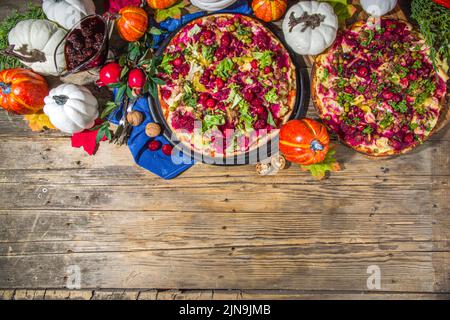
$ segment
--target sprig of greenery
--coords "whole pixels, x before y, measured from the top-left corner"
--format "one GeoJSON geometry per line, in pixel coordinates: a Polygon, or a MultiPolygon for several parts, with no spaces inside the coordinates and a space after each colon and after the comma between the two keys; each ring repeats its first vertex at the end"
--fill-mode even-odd
{"type": "MultiPolygon", "coordinates": [[[[26,9],[23,12],[15,11],[1,22],[0,23],[0,50],[5,50],[8,46],[8,35],[11,29],[15,27],[17,23],[23,20],[32,19],[44,19],[45,17],[44,13],[41,7],[30,2],[29,2],[26,9]]],[[[0,70],[19,67],[22,66],[21,62],[16,58],[10,57],[2,54],[0,57],[0,70]]]]}
{"type": "Polygon", "coordinates": [[[447,65],[450,60],[450,10],[442,6],[435,3],[431,0],[413,0],[411,6],[412,14],[412,18],[416,20],[419,25],[421,32],[425,38],[427,43],[431,48],[431,57],[435,66],[447,65]]]}

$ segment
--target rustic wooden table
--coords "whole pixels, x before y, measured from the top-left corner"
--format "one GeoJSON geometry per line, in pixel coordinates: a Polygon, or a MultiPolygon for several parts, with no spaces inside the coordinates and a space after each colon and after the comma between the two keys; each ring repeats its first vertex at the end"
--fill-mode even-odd
{"type": "MultiPolygon", "coordinates": [[[[82,150],[71,148],[69,137],[56,133],[32,133],[21,118],[0,112],[0,299],[99,298],[136,299],[204,299],[299,298],[450,298],[450,222],[448,194],[450,187],[450,131],[445,128],[412,153],[391,160],[373,161],[339,145],[336,154],[345,169],[324,181],[316,181],[294,165],[275,176],[258,177],[253,166],[219,167],[198,164],[174,180],[164,181],[135,165],[127,148],[103,143],[96,157],[89,157],[82,150]],[[381,275],[381,287],[372,279],[381,275]],[[68,290],[80,284],[80,290],[68,290]]],[[[25,0],[1,1],[1,15],[5,16],[14,8],[24,7],[25,0]]],[[[315,117],[315,112],[311,106],[308,116],[315,117]]]]}

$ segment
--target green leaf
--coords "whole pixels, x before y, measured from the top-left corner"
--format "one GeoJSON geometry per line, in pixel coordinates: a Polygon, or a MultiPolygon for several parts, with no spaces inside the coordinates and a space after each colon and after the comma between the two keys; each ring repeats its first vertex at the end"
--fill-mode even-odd
{"type": "Polygon", "coordinates": [[[128,51],[128,58],[133,61],[135,61],[141,54],[141,50],[139,42],[133,42],[129,44],[128,51]]]}
{"type": "Polygon", "coordinates": [[[124,65],[121,71],[120,78],[121,79],[125,78],[125,77],[129,71],[129,67],[125,65],[125,67],[124,65]]]}
{"type": "Polygon", "coordinates": [[[234,66],[234,65],[233,61],[229,58],[225,58],[224,60],[220,61],[221,62],[217,65],[215,71],[214,69],[214,74],[218,76],[223,79],[227,79],[230,75],[233,70],[234,66]]]}
{"type": "Polygon", "coordinates": [[[185,3],[182,1],[173,6],[166,9],[160,10],[156,10],[155,15],[155,19],[158,23],[163,21],[169,18],[180,18],[181,14],[181,9],[185,8],[185,3]]]}
{"type": "Polygon", "coordinates": [[[163,31],[160,29],[155,27],[151,27],[149,31],[150,34],[155,35],[159,35],[163,34],[163,31]]]}
{"type": "Polygon", "coordinates": [[[101,114],[100,118],[104,119],[107,116],[115,109],[117,108],[117,106],[114,102],[110,101],[106,103],[104,108],[101,114]]]}
{"type": "Polygon", "coordinates": [[[223,125],[225,122],[225,118],[223,114],[219,114],[217,115],[205,115],[204,119],[203,120],[203,128],[202,126],[203,132],[204,132],[219,125],[223,125]]]}
{"type": "Polygon", "coordinates": [[[273,118],[272,112],[270,110],[266,110],[268,111],[267,123],[273,127],[276,127],[276,125],[273,118]]]}
{"type": "Polygon", "coordinates": [[[115,100],[116,104],[120,104],[127,89],[127,85],[125,84],[123,84],[118,90],[116,94],[115,100]]]}
{"type": "Polygon", "coordinates": [[[100,144],[99,143],[103,138],[105,135],[104,127],[103,126],[101,127],[100,128],[97,133],[96,140],[96,144],[100,144]]]}
{"type": "Polygon", "coordinates": [[[279,100],[279,98],[276,92],[277,92],[277,89],[275,88],[273,88],[265,94],[265,97],[266,101],[273,104],[278,102],[279,100]]]}
{"type": "Polygon", "coordinates": [[[106,85],[110,88],[114,88],[112,89],[117,88],[118,88],[122,86],[124,84],[120,82],[116,82],[118,83],[113,83],[106,85]]]}
{"type": "Polygon", "coordinates": [[[316,178],[319,179],[323,179],[325,176],[327,172],[339,171],[340,167],[338,163],[334,157],[335,153],[335,149],[330,149],[327,154],[325,158],[322,162],[316,164],[310,165],[304,166],[306,165],[301,165],[302,170],[306,171],[310,171],[311,175],[316,178]]]}
{"type": "Polygon", "coordinates": [[[253,57],[258,60],[260,69],[261,68],[264,68],[272,65],[273,61],[272,57],[274,52],[267,50],[262,52],[257,52],[253,53],[253,57]]]}
{"type": "Polygon", "coordinates": [[[127,87],[126,90],[126,94],[129,99],[133,99],[136,97],[134,97],[132,89],[129,87],[127,87]]]}
{"type": "Polygon", "coordinates": [[[155,84],[160,85],[165,85],[165,81],[161,79],[156,77],[152,77],[151,79],[155,84]]]}

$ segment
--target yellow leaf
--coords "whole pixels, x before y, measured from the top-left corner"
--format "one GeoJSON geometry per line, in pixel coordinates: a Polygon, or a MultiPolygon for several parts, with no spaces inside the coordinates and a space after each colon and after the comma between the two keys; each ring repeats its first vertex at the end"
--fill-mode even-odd
{"type": "Polygon", "coordinates": [[[51,124],[50,120],[46,114],[42,113],[41,114],[37,114],[25,115],[24,118],[28,123],[28,125],[31,129],[33,131],[41,131],[51,129],[57,129],[51,124]]]}

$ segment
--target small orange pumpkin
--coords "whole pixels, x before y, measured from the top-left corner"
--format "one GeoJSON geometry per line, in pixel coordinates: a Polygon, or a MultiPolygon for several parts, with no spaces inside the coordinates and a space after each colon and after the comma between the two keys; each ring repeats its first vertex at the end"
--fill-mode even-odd
{"type": "Polygon", "coordinates": [[[287,0],[252,0],[252,8],[256,17],[266,22],[269,22],[279,20],[285,13],[287,9],[287,0]]]}
{"type": "Polygon", "coordinates": [[[288,122],[280,128],[279,141],[279,148],[281,153],[285,156],[286,160],[303,165],[309,165],[322,162],[329,150],[329,145],[330,139],[326,127],[322,124],[314,120],[305,118],[300,120],[292,120],[288,122]]]}
{"type": "Polygon", "coordinates": [[[129,42],[133,42],[138,40],[144,35],[147,30],[148,24],[148,16],[144,9],[138,7],[130,6],[126,6],[119,11],[119,17],[116,23],[117,25],[118,32],[121,38],[129,42]]]}
{"type": "Polygon", "coordinates": [[[0,72],[0,105],[6,110],[18,114],[34,114],[39,112],[44,106],[44,98],[48,95],[49,91],[48,85],[45,79],[40,75],[30,70],[22,68],[16,68],[14,69],[6,69],[0,72]]]}
{"type": "Polygon", "coordinates": [[[147,0],[148,5],[152,8],[155,9],[159,9],[159,10],[168,8],[175,4],[178,0],[147,0]]]}

